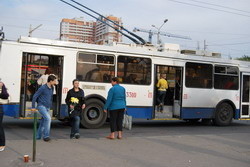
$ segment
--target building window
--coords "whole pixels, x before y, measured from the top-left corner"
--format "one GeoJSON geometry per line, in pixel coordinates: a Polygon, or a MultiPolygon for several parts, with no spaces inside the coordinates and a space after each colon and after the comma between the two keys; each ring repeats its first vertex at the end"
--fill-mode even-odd
{"type": "Polygon", "coordinates": [[[212,88],[212,78],[213,66],[210,64],[195,63],[187,62],[186,64],[185,79],[185,83],[186,87],[195,88],[212,88]]]}
{"type": "Polygon", "coordinates": [[[119,56],[118,59],[117,72],[117,76],[121,78],[121,82],[124,83],[128,84],[132,84],[149,85],[151,82],[151,59],[147,58],[138,57],[124,56],[119,56]]]}

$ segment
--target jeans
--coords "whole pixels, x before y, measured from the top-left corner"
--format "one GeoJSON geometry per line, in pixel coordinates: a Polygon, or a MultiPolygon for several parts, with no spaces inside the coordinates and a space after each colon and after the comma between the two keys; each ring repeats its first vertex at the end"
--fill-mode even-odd
{"type": "Polygon", "coordinates": [[[79,133],[80,121],[80,117],[79,116],[75,116],[71,118],[70,117],[70,122],[72,127],[71,130],[71,135],[76,135],[74,134],[79,133]]]}
{"type": "Polygon", "coordinates": [[[46,106],[38,106],[37,108],[39,112],[42,116],[42,120],[41,118],[39,126],[37,133],[37,139],[41,139],[43,134],[43,138],[46,138],[50,136],[51,119],[51,117],[49,113],[49,110],[51,109],[44,107],[46,106]]]}
{"type": "Polygon", "coordinates": [[[3,111],[3,107],[4,106],[0,105],[0,146],[5,146],[5,135],[4,130],[2,126],[3,115],[4,115],[3,111]]]}
{"type": "Polygon", "coordinates": [[[166,91],[158,91],[157,101],[160,106],[160,110],[163,110],[163,106],[161,106],[165,104],[164,103],[166,94],[166,91]],[[159,104],[163,104],[161,105],[159,104]]]}

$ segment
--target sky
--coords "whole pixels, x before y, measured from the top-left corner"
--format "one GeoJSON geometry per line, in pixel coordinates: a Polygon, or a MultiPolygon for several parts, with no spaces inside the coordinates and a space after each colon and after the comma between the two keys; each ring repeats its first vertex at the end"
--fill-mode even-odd
{"type": "MultiPolygon", "coordinates": [[[[236,58],[250,55],[250,0],[76,0],[80,3],[90,8],[103,15],[113,15],[122,19],[123,24],[125,28],[131,31],[135,28],[141,28],[149,30],[156,30],[152,25],[161,28],[160,31],[178,35],[188,36],[192,38],[190,40],[160,36],[162,43],[171,43],[180,44],[181,49],[204,49],[204,43],[206,46],[206,50],[221,53],[223,58],[236,58]],[[161,27],[166,18],[168,21],[161,27]]],[[[59,39],[60,21],[64,18],[69,18],[82,17],[87,21],[94,19],[79,11],[69,6],[58,0],[0,0],[0,27],[2,26],[5,34],[5,38],[9,40],[16,40],[21,36],[28,36],[30,25],[33,29],[41,24],[43,25],[37,29],[32,33],[32,37],[51,39],[59,39]]],[[[148,41],[148,33],[136,32],[136,34],[148,41]]],[[[122,42],[129,43],[134,43],[124,37],[122,42]]],[[[157,37],[153,35],[153,42],[155,45],[157,37]]]]}

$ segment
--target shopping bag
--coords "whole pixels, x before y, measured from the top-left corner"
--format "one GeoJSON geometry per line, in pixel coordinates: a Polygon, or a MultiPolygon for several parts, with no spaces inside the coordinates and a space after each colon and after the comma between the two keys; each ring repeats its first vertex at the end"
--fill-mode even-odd
{"type": "Polygon", "coordinates": [[[125,113],[124,115],[123,122],[123,127],[129,130],[133,129],[132,128],[132,116],[130,116],[125,113]]]}
{"type": "Polygon", "coordinates": [[[9,99],[4,99],[0,98],[0,104],[8,104],[9,103],[9,99]]]}

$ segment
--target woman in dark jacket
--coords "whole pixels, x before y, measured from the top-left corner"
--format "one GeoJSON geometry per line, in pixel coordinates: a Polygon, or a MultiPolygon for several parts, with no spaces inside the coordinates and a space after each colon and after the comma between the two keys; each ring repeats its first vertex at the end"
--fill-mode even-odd
{"type": "Polygon", "coordinates": [[[118,132],[117,138],[120,139],[122,139],[122,124],[124,113],[124,112],[126,109],[126,92],[125,88],[119,85],[119,79],[118,77],[114,77],[113,79],[112,77],[111,83],[113,87],[109,89],[107,100],[104,107],[104,112],[108,112],[106,111],[108,110],[110,114],[110,122],[111,134],[105,138],[111,139],[114,139],[115,137],[115,132],[118,132]]]}
{"type": "Polygon", "coordinates": [[[0,105],[0,151],[4,151],[5,147],[5,135],[4,130],[2,125],[3,115],[4,115],[3,108],[3,103],[5,100],[6,102],[9,96],[8,91],[7,93],[7,89],[2,81],[1,83],[0,81],[0,100],[1,98],[0,105]]]}
{"type": "Polygon", "coordinates": [[[80,123],[80,116],[82,111],[85,107],[84,91],[80,88],[79,87],[79,80],[75,79],[74,81],[73,79],[73,88],[68,91],[67,94],[65,101],[68,106],[69,115],[70,119],[71,127],[72,125],[70,137],[71,139],[74,138],[79,139],[80,137],[79,129],[80,123]]]}

